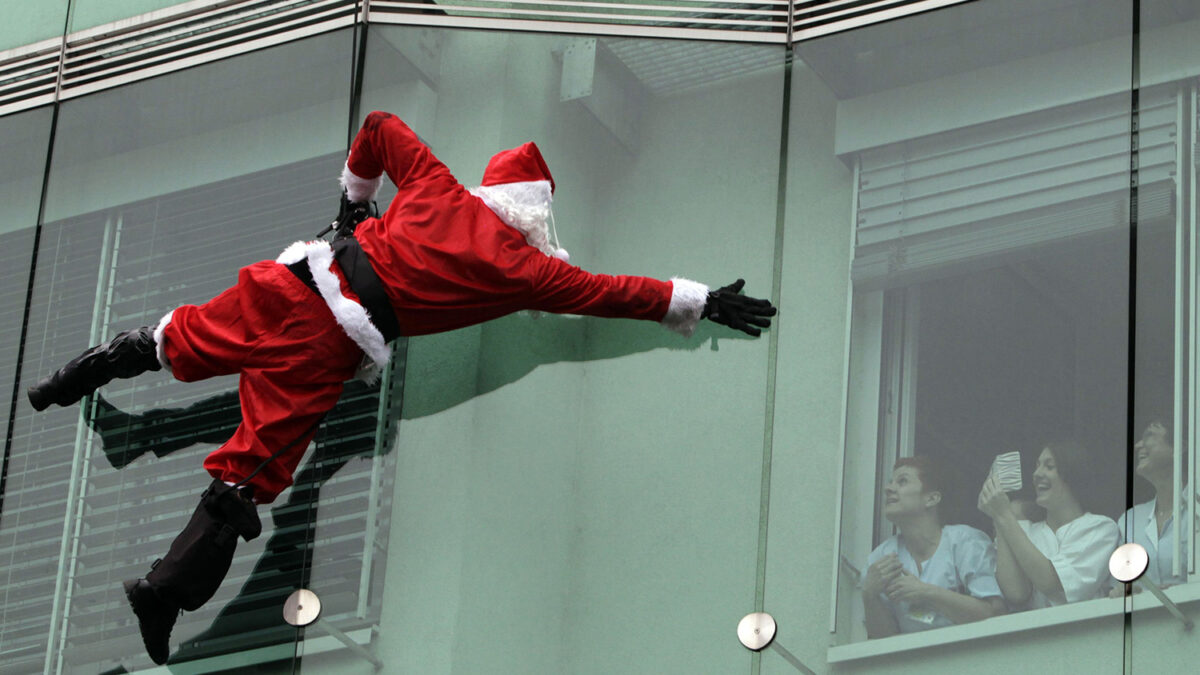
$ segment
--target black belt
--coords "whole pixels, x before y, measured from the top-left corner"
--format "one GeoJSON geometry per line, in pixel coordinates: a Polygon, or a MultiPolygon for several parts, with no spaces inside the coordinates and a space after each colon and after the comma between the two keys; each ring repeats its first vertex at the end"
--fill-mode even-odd
{"type": "MultiPolygon", "coordinates": [[[[388,342],[401,336],[400,327],[382,283],[374,272],[369,259],[357,241],[352,236],[336,240],[332,245],[334,256],[342,270],[352,291],[356,294],[374,325],[388,342]]],[[[307,286],[320,296],[320,292],[313,278],[307,259],[286,265],[291,272],[307,286]]]]}

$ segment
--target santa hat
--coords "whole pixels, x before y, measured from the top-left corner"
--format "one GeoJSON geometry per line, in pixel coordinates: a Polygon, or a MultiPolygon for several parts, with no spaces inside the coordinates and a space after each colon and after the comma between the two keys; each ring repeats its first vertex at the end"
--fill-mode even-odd
{"type": "Polygon", "coordinates": [[[507,224],[522,232],[528,243],[546,254],[569,262],[569,253],[558,246],[557,235],[553,228],[553,215],[550,206],[555,186],[554,180],[542,155],[534,143],[528,142],[517,147],[499,152],[492,157],[485,169],[481,186],[470,190],[507,224]],[[549,241],[553,232],[554,243],[549,241]]]}
{"type": "Polygon", "coordinates": [[[549,181],[551,192],[555,190],[555,183],[546,163],[539,150],[533,142],[527,142],[517,147],[496,153],[489,161],[483,175],[482,186],[493,186],[514,183],[538,181],[549,181]]]}

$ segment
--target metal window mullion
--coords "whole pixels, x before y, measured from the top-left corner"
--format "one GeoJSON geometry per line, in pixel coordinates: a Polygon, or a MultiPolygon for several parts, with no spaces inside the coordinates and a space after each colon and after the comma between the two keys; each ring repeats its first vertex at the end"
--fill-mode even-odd
{"type": "MultiPolygon", "coordinates": [[[[1200,475],[1197,452],[1197,381],[1200,371],[1197,367],[1197,337],[1200,333],[1200,322],[1195,304],[1200,284],[1198,277],[1197,189],[1200,185],[1197,179],[1199,157],[1197,151],[1197,144],[1200,137],[1200,98],[1196,81],[1192,80],[1188,97],[1190,104],[1184,123],[1180,129],[1181,134],[1180,145],[1185,146],[1183,167],[1189,180],[1180,179],[1178,191],[1188,193],[1182,201],[1188,222],[1189,260],[1189,333],[1188,337],[1189,367],[1187,418],[1189,467],[1191,472],[1186,494],[1188,535],[1191,549],[1188,561],[1188,574],[1194,574],[1196,569],[1197,547],[1196,526],[1196,477],[1200,475]]],[[[1177,428],[1181,422],[1178,418],[1174,424],[1177,428]]]]}
{"type": "Polygon", "coordinates": [[[920,317],[920,286],[913,285],[906,289],[903,322],[903,359],[900,372],[902,380],[901,416],[899,420],[898,457],[912,457],[915,453],[916,400],[919,350],[917,338],[919,333],[920,317]]]}
{"type": "Polygon", "coordinates": [[[383,475],[382,466],[386,448],[384,437],[387,431],[387,419],[390,414],[392,372],[397,358],[404,358],[396,354],[401,350],[393,343],[391,352],[392,364],[383,370],[376,416],[376,425],[371,463],[370,481],[366,519],[363,535],[363,550],[358,597],[357,617],[364,620],[367,615],[375,545],[376,531],[378,525],[383,475]]]}
{"type": "MultiPolygon", "coordinates": [[[[64,511],[64,517],[49,629],[44,671],[48,673],[52,671],[55,655],[60,653],[65,641],[70,588],[75,566],[74,548],[68,549],[72,542],[77,540],[82,502],[80,494],[83,488],[78,477],[84,473],[86,439],[88,435],[83,417],[85,413],[81,406],[76,424],[76,435],[68,485],[68,493],[64,511]]],[[[101,249],[101,258],[97,274],[96,294],[94,301],[91,326],[89,330],[89,344],[96,344],[101,328],[101,318],[107,295],[104,291],[109,273],[110,251],[114,251],[113,242],[115,231],[113,220],[111,216],[106,220],[101,249]]]]}
{"type": "MultiPolygon", "coordinates": [[[[105,288],[103,305],[99,326],[101,330],[93,333],[90,337],[90,344],[96,344],[102,341],[111,319],[112,307],[123,223],[123,215],[117,215],[109,265],[106,270],[101,271],[103,283],[97,285],[98,293],[101,288],[105,288]]],[[[75,527],[71,539],[70,571],[66,578],[67,588],[64,599],[63,628],[60,633],[60,655],[65,653],[74,588],[74,584],[79,558],[79,550],[85,510],[86,494],[81,493],[76,504],[75,527]]],[[[78,480],[81,490],[86,491],[90,474],[92,452],[94,448],[95,434],[90,433],[83,418],[85,414],[96,414],[97,404],[94,397],[88,397],[87,410],[81,405],[81,414],[77,422],[77,446],[79,433],[83,433],[86,439],[83,445],[82,461],[78,480]]],[[[59,658],[56,672],[60,675],[63,671],[63,659],[59,658]]],[[[93,327],[97,326],[94,320],[93,327]]]]}
{"type": "MultiPolygon", "coordinates": [[[[1182,468],[1184,393],[1185,376],[1184,347],[1186,324],[1185,312],[1187,271],[1184,244],[1188,239],[1184,209],[1176,208],[1175,229],[1174,338],[1174,371],[1172,447],[1177,450],[1173,453],[1172,530],[1173,541],[1172,576],[1178,576],[1181,570],[1182,544],[1180,537],[1182,515],[1180,505],[1183,483],[1182,468]]],[[[1184,176],[1184,139],[1181,131],[1186,123],[1184,93],[1182,89],[1177,93],[1176,138],[1176,200],[1185,199],[1179,183],[1184,176]]]]}
{"type": "Polygon", "coordinates": [[[850,254],[846,269],[846,322],[843,345],[843,358],[839,449],[840,455],[837,467],[837,495],[835,506],[833,536],[832,585],[830,599],[830,613],[829,632],[833,634],[837,632],[838,596],[842,551],[843,501],[844,503],[847,431],[850,389],[854,291],[853,272],[853,263],[857,229],[858,196],[860,189],[861,157],[856,155],[853,162],[851,204],[849,226],[850,240],[848,250],[850,254]]]}

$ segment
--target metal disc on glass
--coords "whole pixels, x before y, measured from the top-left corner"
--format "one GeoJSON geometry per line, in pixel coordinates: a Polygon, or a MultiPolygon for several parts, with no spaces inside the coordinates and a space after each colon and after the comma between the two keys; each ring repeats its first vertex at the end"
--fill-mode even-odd
{"type": "Polygon", "coordinates": [[[753,651],[759,651],[767,647],[775,637],[776,629],[776,622],[770,614],[763,612],[747,614],[738,624],[737,632],[740,642],[747,648],[753,651]]]}
{"type": "Polygon", "coordinates": [[[1148,555],[1146,551],[1139,543],[1127,543],[1117,548],[1110,557],[1109,568],[1111,575],[1120,582],[1129,583],[1139,579],[1148,567],[1148,555]]]}
{"type": "Polygon", "coordinates": [[[317,594],[307,589],[298,589],[289,596],[283,605],[283,615],[286,622],[294,626],[306,626],[317,620],[321,610],[321,604],[317,594]]]}

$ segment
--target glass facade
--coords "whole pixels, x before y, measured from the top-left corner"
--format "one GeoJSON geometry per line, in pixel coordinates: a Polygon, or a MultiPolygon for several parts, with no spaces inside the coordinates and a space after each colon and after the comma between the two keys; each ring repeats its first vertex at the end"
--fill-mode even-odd
{"type": "MultiPolygon", "coordinates": [[[[200,464],[241,419],[234,376],[183,384],[160,372],[111,383],[80,405],[34,413],[23,391],[90,345],[222,292],[246,266],[316,234],[336,211],[338,179],[350,136],[372,109],[396,113],[468,187],[497,150],[535,140],[556,179],[554,226],[573,263],[594,272],[694,278],[715,287],[745,278],[747,294],[771,298],[782,311],[758,340],[707,321],[687,340],[646,322],[520,313],[457,331],[397,341],[390,370],[375,384],[350,383],[307,451],[292,488],[260,510],[264,534],[239,546],[230,575],[213,601],[181,616],[171,637],[171,672],[367,672],[487,673],[990,672],[1035,665],[1066,672],[1184,671],[1200,655],[1191,634],[1148,585],[1160,586],[1186,619],[1196,619],[1196,269],[1200,10],[1179,1],[975,1],[803,41],[793,46],[647,37],[374,23],[324,31],[0,118],[4,332],[0,360],[6,434],[0,497],[0,672],[106,673],[151,670],[120,582],[144,574],[183,525],[209,479],[200,464]],[[1114,582],[1109,555],[1128,540],[1150,552],[1149,582],[1114,582]],[[738,644],[737,620],[761,610],[779,624],[774,644],[758,653],[738,644]],[[320,619],[299,629],[283,621],[284,600],[303,587],[321,598],[320,619]]],[[[179,3],[78,1],[38,14],[61,29],[4,37],[13,47],[179,3]]]]}
{"type": "MultiPolygon", "coordinates": [[[[1037,622],[1080,621],[1085,606],[1092,632],[1109,636],[1089,656],[1097,664],[1120,663],[1123,622],[1121,601],[1109,598],[1108,557],[1123,539],[1115,521],[1126,504],[1126,413],[1129,406],[1166,406],[1127,380],[1169,381],[1172,294],[1170,265],[1131,265],[1131,257],[1171,261],[1172,242],[1162,236],[1174,187],[1176,122],[1173,96],[1141,91],[1140,202],[1143,212],[1137,238],[1131,230],[1132,19],[1125,2],[1076,8],[1047,6],[1020,18],[995,4],[979,3],[805,43],[797,51],[840,97],[834,152],[852,166],[855,234],[850,280],[852,300],[834,658],[882,650],[877,640],[891,638],[898,648],[1011,632],[1037,622]],[[1082,59],[1108,67],[1083,79],[1065,77],[1082,59]],[[1131,286],[1138,292],[1137,352],[1130,335],[1131,286]],[[967,40],[998,22],[1006,26],[1002,40],[967,40]],[[1035,62],[1038,75],[1009,86],[1001,80],[1035,62]],[[1008,483],[998,495],[988,494],[988,478],[1008,483]],[[950,592],[939,596],[926,583],[950,592]]],[[[928,658],[919,652],[896,660],[928,658]]]]}

